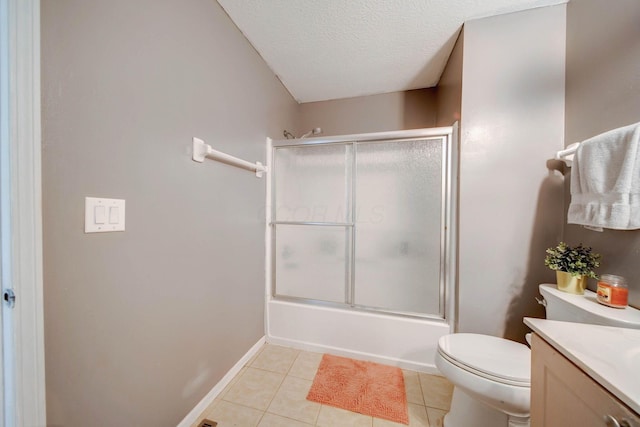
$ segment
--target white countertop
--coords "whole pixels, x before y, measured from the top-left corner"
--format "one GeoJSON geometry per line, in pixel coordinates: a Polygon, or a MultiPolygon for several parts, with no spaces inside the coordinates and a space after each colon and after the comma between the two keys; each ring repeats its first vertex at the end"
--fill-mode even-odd
{"type": "Polygon", "coordinates": [[[640,330],[531,318],[525,318],[523,322],[587,374],[637,413],[640,414],[640,330]]]}

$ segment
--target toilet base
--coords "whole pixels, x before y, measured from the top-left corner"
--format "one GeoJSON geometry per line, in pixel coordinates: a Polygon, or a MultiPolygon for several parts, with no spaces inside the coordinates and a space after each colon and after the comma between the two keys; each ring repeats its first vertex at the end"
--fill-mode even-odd
{"type": "Polygon", "coordinates": [[[473,398],[464,392],[458,387],[454,388],[450,412],[444,417],[443,424],[444,427],[467,427],[471,426],[478,427],[529,427],[529,418],[514,417],[492,408],[473,398]]]}

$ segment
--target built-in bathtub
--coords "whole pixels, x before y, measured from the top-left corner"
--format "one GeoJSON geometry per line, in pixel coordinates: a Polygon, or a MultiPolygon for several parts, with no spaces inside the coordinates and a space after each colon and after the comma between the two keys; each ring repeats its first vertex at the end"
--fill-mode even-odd
{"type": "Polygon", "coordinates": [[[429,373],[437,373],[434,362],[439,338],[451,332],[451,326],[444,321],[340,309],[285,301],[269,300],[267,304],[267,342],[306,350],[339,355],[378,362],[429,373]]]}
{"type": "MultiPolygon", "coordinates": [[[[267,342],[316,352],[329,353],[378,362],[429,373],[437,373],[435,358],[439,337],[455,331],[455,275],[457,143],[457,126],[450,128],[441,128],[317,138],[307,140],[267,141],[268,172],[267,179],[266,284],[266,303],[265,318],[267,342]],[[396,243],[376,252],[372,238],[362,244],[358,253],[358,239],[365,235],[356,232],[360,224],[353,214],[345,214],[340,220],[280,218],[278,213],[283,211],[273,190],[279,171],[274,165],[275,153],[287,160],[309,144],[318,152],[318,146],[324,144],[334,147],[353,144],[344,150],[353,163],[347,169],[360,171],[358,160],[369,154],[371,145],[400,142],[429,141],[439,145],[437,153],[429,162],[441,161],[441,179],[432,191],[442,200],[435,210],[426,210],[420,215],[433,214],[442,221],[434,227],[436,241],[422,246],[412,238],[420,230],[407,229],[390,237],[402,236],[396,243]],[[308,270],[300,266],[309,265],[308,258],[296,260],[290,253],[310,252],[315,247],[319,248],[318,257],[354,259],[345,271],[344,292],[338,280],[313,284],[314,279],[324,267],[318,267],[308,270]],[[321,227],[339,229],[347,236],[344,244],[324,244],[307,240],[300,244],[294,240],[278,245],[275,240],[281,227],[290,235],[293,227],[321,227]],[[277,289],[275,269],[278,263],[294,272],[284,282],[290,286],[277,289]],[[368,289],[357,288],[356,274],[360,274],[361,281],[368,284],[377,278],[385,288],[374,294],[368,289]],[[425,268],[405,252],[424,253],[434,253],[435,258],[424,257],[425,268]],[[426,291],[402,286],[407,281],[420,281],[430,288],[426,291]],[[409,260],[406,268],[398,266],[397,260],[403,257],[409,260]],[[395,297],[401,295],[407,301],[400,307],[395,297]],[[379,269],[369,269],[376,262],[379,269]],[[390,247],[398,251],[391,254],[390,247]],[[359,146],[364,147],[360,156],[359,146]]],[[[354,183],[359,177],[344,179],[349,189],[343,193],[354,204],[363,187],[354,183]]],[[[300,181],[306,184],[294,187],[315,194],[312,179],[302,175],[300,181]]],[[[415,209],[414,196],[404,196],[405,210],[415,209]]],[[[312,168],[316,166],[303,154],[300,159],[312,168]]],[[[297,182],[297,175],[287,174],[287,182],[297,182]]],[[[379,185],[372,185],[373,193],[381,191],[379,185]]],[[[298,197],[308,204],[308,199],[304,193],[298,197]]],[[[401,215],[393,217],[393,221],[404,221],[401,215]]],[[[377,240],[386,244],[388,234],[377,240]]],[[[316,171],[311,177],[326,176],[316,171]]],[[[391,204],[399,202],[392,194],[391,204]]],[[[392,162],[387,164],[392,168],[397,164],[392,162]]],[[[433,164],[423,162],[423,168],[433,164]]],[[[335,233],[325,239],[335,238],[335,233]]]]}

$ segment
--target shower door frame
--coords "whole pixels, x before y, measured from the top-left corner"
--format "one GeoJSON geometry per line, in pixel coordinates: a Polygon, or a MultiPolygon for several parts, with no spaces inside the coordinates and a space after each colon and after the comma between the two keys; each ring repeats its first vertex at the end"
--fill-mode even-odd
{"type": "Polygon", "coordinates": [[[442,127],[399,131],[357,134],[301,139],[267,140],[267,155],[269,172],[267,176],[266,243],[266,284],[267,300],[282,301],[354,311],[360,311],[445,322],[454,327],[455,321],[455,296],[457,265],[456,261],[457,247],[457,180],[458,158],[458,123],[451,127],[442,127]],[[357,174],[356,163],[357,152],[356,148],[359,143],[392,142],[412,141],[442,138],[442,167],[440,239],[439,304],[439,315],[421,313],[407,312],[355,304],[353,298],[355,283],[355,268],[356,220],[354,211],[350,221],[332,224],[328,223],[275,221],[275,175],[274,164],[275,150],[281,147],[291,148],[317,145],[338,144],[353,147],[351,168],[352,172],[349,198],[353,201],[350,209],[355,210],[355,186],[357,174]],[[347,260],[348,280],[345,287],[345,302],[334,302],[276,294],[276,265],[274,229],[279,224],[285,225],[294,223],[300,225],[343,226],[349,228],[351,233],[349,253],[347,260]]]}

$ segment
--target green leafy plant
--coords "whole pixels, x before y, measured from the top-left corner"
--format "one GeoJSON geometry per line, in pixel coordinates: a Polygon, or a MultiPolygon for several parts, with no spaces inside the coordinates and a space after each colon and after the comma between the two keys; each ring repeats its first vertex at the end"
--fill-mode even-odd
{"type": "Polygon", "coordinates": [[[568,272],[573,276],[578,276],[582,275],[588,277],[596,279],[599,277],[594,273],[594,269],[600,266],[601,254],[593,253],[591,247],[586,247],[581,244],[574,248],[570,247],[565,242],[561,242],[554,248],[548,248],[546,251],[545,265],[548,266],[551,270],[568,272]]]}

